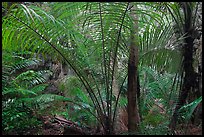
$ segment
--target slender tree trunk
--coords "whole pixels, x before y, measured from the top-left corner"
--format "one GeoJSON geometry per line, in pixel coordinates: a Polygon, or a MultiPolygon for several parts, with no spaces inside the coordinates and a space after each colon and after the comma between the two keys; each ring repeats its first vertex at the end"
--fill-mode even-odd
{"type": "MultiPolygon", "coordinates": [[[[133,25],[131,31],[131,37],[130,50],[128,66],[128,130],[129,132],[138,131],[138,127],[140,119],[139,116],[138,103],[137,98],[138,76],[137,72],[138,64],[138,46],[136,41],[136,37],[135,36],[138,29],[137,28],[137,18],[135,14],[131,11],[131,16],[133,20],[133,25]]],[[[134,9],[135,11],[135,6],[134,9]]]]}
{"type": "Polygon", "coordinates": [[[130,48],[130,56],[128,66],[128,130],[131,132],[137,130],[138,130],[138,125],[140,120],[139,118],[139,114],[137,96],[137,80],[138,82],[137,75],[137,65],[136,60],[138,53],[138,51],[137,46],[132,45],[130,48]]]}

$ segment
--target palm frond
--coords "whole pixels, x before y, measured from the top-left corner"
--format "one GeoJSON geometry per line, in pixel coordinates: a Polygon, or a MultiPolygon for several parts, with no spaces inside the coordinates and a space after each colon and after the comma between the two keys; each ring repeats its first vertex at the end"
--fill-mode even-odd
{"type": "Polygon", "coordinates": [[[197,99],[196,99],[192,102],[181,107],[178,112],[181,114],[182,119],[186,120],[187,121],[191,118],[194,111],[199,104],[199,102],[200,104],[202,100],[202,96],[200,97],[197,99]]]}
{"type": "Polygon", "coordinates": [[[147,26],[145,31],[144,32],[140,37],[140,52],[141,50],[140,57],[141,65],[149,65],[154,64],[157,69],[160,70],[165,68],[166,71],[174,72],[178,72],[181,62],[181,50],[180,44],[184,38],[180,38],[179,40],[176,40],[173,34],[173,28],[170,27],[172,26],[167,25],[166,27],[166,25],[160,28],[154,28],[150,26],[147,26]],[[173,68],[172,65],[172,64],[174,64],[173,68]],[[171,41],[168,40],[172,39],[171,40],[171,41]],[[175,63],[176,61],[176,65],[175,63]]]}

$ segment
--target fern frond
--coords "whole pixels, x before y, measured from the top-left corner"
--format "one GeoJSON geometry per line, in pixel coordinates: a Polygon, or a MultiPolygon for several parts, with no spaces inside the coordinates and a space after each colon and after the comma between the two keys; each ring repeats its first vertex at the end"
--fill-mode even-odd
{"type": "Polygon", "coordinates": [[[14,80],[15,83],[20,83],[18,84],[22,83],[26,86],[33,85],[40,83],[46,82],[45,81],[45,79],[41,76],[37,74],[39,73],[37,73],[32,70],[27,70],[29,71],[24,72],[17,76],[14,80]]]}
{"type": "Polygon", "coordinates": [[[32,95],[38,95],[36,93],[31,90],[26,89],[22,88],[7,88],[9,89],[4,89],[2,93],[4,95],[12,97],[12,98],[16,97],[20,98],[18,97],[24,97],[32,95]]]}
{"type": "Polygon", "coordinates": [[[90,98],[88,97],[86,93],[79,88],[77,88],[72,92],[72,96],[73,95],[78,98],[76,98],[77,100],[75,101],[79,100],[78,101],[88,104],[92,103],[91,102],[90,98]]]}
{"type": "MultiPolygon", "coordinates": [[[[27,59],[23,59],[19,62],[13,65],[12,68],[11,74],[16,72],[16,71],[21,69],[30,67],[31,66],[38,65],[40,61],[41,60],[39,60],[35,58],[31,58],[27,59]]],[[[20,57],[18,56],[17,56],[18,58],[20,57]]]]}
{"type": "Polygon", "coordinates": [[[181,107],[178,112],[180,113],[181,117],[187,121],[190,119],[194,111],[199,104],[199,102],[200,104],[202,100],[202,96],[200,97],[197,99],[196,99],[190,103],[181,107]]]}
{"type": "Polygon", "coordinates": [[[40,108],[41,109],[45,109],[47,106],[52,105],[50,103],[57,101],[63,102],[61,101],[69,102],[82,108],[83,109],[90,111],[91,108],[92,110],[92,108],[89,104],[78,101],[80,102],[78,102],[69,98],[59,95],[53,94],[44,94],[31,98],[21,98],[20,100],[25,102],[30,103],[36,106],[39,106],[40,108]]]}
{"type": "Polygon", "coordinates": [[[39,84],[41,85],[37,85],[30,89],[31,91],[37,94],[38,94],[43,91],[45,90],[48,85],[49,84],[39,84]]]}

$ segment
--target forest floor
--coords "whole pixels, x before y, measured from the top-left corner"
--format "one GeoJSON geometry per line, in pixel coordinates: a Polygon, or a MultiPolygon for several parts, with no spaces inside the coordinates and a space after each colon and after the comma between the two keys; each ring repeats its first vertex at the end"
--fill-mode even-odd
{"type": "MultiPolygon", "coordinates": [[[[96,134],[96,130],[97,129],[83,129],[76,125],[78,124],[75,123],[67,120],[62,117],[56,116],[55,117],[47,115],[48,116],[41,116],[42,126],[40,127],[29,129],[26,130],[21,133],[9,133],[9,135],[92,135],[96,134]]],[[[179,125],[179,129],[175,130],[175,134],[178,135],[202,135],[202,128],[201,126],[197,126],[190,124],[185,129],[184,124],[180,124],[182,125],[179,125]]],[[[101,134],[102,133],[97,133],[97,134],[101,134]]]]}
{"type": "MultiPolygon", "coordinates": [[[[64,131],[64,127],[59,123],[53,122],[52,123],[49,121],[53,121],[52,117],[50,116],[45,116],[43,121],[44,125],[42,127],[38,128],[30,129],[26,131],[23,132],[22,135],[86,135],[86,133],[84,133],[76,128],[71,128],[68,130],[64,131]]],[[[202,135],[202,127],[198,127],[191,125],[190,125],[188,129],[187,133],[185,133],[181,130],[176,130],[176,135],[202,135]]],[[[17,135],[17,133],[12,133],[15,135],[17,135]]],[[[91,133],[91,134],[95,134],[93,133],[91,133]]],[[[90,135],[90,131],[89,133],[90,135]]]]}

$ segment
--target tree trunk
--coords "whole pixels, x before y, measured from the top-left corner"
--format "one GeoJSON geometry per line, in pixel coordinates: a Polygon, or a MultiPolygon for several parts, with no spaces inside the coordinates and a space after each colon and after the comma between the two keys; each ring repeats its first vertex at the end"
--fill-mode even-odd
{"type": "MultiPolygon", "coordinates": [[[[128,129],[129,133],[134,131],[138,131],[140,118],[139,115],[137,96],[138,78],[137,70],[138,62],[138,45],[137,45],[135,36],[138,29],[137,28],[137,18],[135,14],[131,11],[131,16],[133,20],[133,25],[131,31],[131,37],[130,50],[128,66],[128,129]]],[[[135,8],[134,9],[135,11],[135,8]]]]}
{"type": "Polygon", "coordinates": [[[187,37],[184,39],[183,52],[183,64],[182,64],[184,76],[184,80],[181,88],[181,92],[179,96],[179,99],[170,123],[170,127],[173,131],[175,129],[177,122],[179,114],[178,113],[179,109],[184,105],[186,101],[188,96],[189,96],[190,92],[194,92],[196,81],[196,74],[193,67],[193,43],[194,39],[192,35],[192,34],[194,30],[192,27],[192,10],[190,6],[190,3],[188,3],[184,2],[186,3],[181,3],[182,5],[183,10],[186,15],[184,22],[185,22],[184,27],[184,35],[185,33],[187,37]]]}
{"type": "Polygon", "coordinates": [[[137,46],[132,45],[130,48],[130,54],[128,66],[128,130],[131,132],[137,130],[138,130],[138,125],[140,120],[139,117],[139,113],[137,101],[137,74],[137,65],[136,60],[138,56],[138,51],[137,46]]]}

